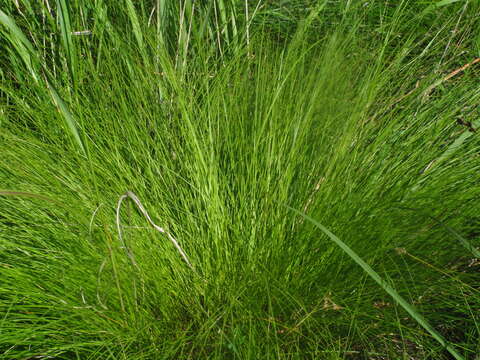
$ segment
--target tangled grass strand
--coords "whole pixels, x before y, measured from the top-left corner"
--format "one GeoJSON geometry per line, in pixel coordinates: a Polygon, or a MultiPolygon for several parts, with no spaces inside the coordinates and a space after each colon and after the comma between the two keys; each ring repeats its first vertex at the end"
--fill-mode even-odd
{"type": "Polygon", "coordinates": [[[127,255],[130,259],[134,266],[138,267],[134,257],[133,253],[127,246],[122,236],[122,232],[120,222],[120,208],[122,203],[124,199],[129,198],[133,200],[139,210],[147,220],[154,229],[166,235],[176,248],[182,257],[189,267],[193,270],[193,267],[187,256],[179,244],[173,236],[163,228],[155,224],[142,204],[138,197],[131,191],[128,191],[120,197],[117,204],[116,213],[116,222],[119,239],[122,246],[125,250],[127,255]]]}

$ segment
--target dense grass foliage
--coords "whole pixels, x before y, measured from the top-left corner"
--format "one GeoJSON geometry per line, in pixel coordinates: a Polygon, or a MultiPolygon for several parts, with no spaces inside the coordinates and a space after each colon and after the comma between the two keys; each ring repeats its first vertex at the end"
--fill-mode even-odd
{"type": "Polygon", "coordinates": [[[480,6],[476,1],[400,2],[320,1],[131,1],[22,1],[8,1],[0,7],[0,359],[423,359],[474,359],[480,351],[480,187],[478,177],[480,169],[480,89],[478,85],[480,48],[480,6]],[[179,242],[193,267],[186,263],[167,235],[154,230],[130,198],[117,210],[117,201],[128,191],[135,193],[154,222],[179,242]],[[122,227],[122,242],[116,227],[122,227]]]}

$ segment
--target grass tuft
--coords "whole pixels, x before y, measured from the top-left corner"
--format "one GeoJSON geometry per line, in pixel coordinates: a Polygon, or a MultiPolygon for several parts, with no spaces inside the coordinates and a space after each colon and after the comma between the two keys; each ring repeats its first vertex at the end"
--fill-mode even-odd
{"type": "Polygon", "coordinates": [[[472,359],[480,352],[479,225],[479,141],[478,32],[480,25],[480,5],[473,1],[378,1],[374,2],[293,0],[283,1],[129,1],[98,0],[94,2],[21,0],[6,3],[0,12],[0,288],[0,359],[56,358],[61,359],[401,359],[472,359]],[[286,204],[303,215],[293,216],[286,204]],[[159,231],[171,241],[159,241],[159,231]]]}

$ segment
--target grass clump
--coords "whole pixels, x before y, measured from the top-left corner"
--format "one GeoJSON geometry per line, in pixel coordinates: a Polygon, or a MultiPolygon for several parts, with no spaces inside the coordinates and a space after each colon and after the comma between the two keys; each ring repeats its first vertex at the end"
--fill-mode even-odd
{"type": "Polygon", "coordinates": [[[41,357],[95,359],[296,359],[391,358],[472,359],[479,351],[479,197],[478,174],[480,141],[477,135],[479,103],[477,49],[480,8],[475,2],[442,2],[436,6],[410,1],[374,4],[295,1],[281,3],[228,1],[198,2],[125,2],[124,8],[105,0],[86,5],[79,2],[13,2],[1,9],[0,162],[0,320],[0,358],[13,359],[41,357]],[[372,281],[365,269],[371,269],[384,286],[372,281]],[[120,207],[116,203],[126,193],[134,195],[120,207]],[[366,266],[358,268],[346,247],[366,266]],[[155,231],[152,222],[165,232],[155,231]]]}

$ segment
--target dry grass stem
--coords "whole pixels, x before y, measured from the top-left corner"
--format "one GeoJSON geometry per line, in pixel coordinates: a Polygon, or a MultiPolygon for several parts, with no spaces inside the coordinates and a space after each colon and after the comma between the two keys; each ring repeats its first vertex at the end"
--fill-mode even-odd
{"type": "Polygon", "coordinates": [[[137,266],[134,256],[130,249],[126,245],[122,237],[122,232],[120,222],[120,208],[122,203],[124,199],[128,198],[132,199],[137,206],[140,211],[151,225],[155,228],[154,229],[166,235],[170,240],[176,248],[189,267],[193,270],[193,267],[187,256],[179,244],[171,234],[167,232],[161,227],[154,223],[137,196],[131,191],[127,191],[124,195],[121,196],[117,204],[116,215],[116,221],[119,239],[128,256],[134,265],[137,266]]]}

